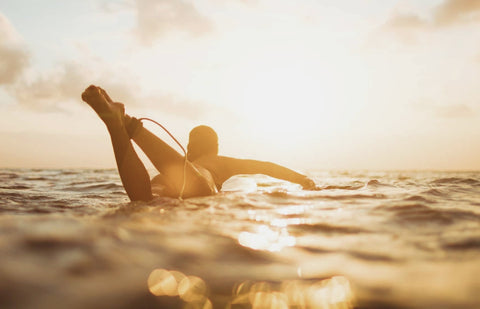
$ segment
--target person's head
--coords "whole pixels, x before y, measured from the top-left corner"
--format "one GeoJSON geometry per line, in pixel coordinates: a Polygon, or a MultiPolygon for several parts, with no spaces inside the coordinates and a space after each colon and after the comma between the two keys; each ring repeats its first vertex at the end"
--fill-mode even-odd
{"type": "Polygon", "coordinates": [[[194,161],[200,157],[206,155],[212,154],[217,155],[218,153],[218,137],[215,131],[211,127],[203,125],[201,125],[194,128],[190,131],[189,138],[189,142],[187,148],[187,157],[190,161],[194,161]]]}

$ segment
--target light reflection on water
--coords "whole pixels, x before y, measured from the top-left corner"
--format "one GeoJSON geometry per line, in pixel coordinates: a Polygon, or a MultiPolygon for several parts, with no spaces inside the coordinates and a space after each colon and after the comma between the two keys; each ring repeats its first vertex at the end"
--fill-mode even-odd
{"type": "Polygon", "coordinates": [[[58,308],[183,308],[286,308],[348,308],[354,305],[360,308],[454,308],[479,309],[480,270],[478,263],[480,255],[480,173],[395,172],[379,173],[324,172],[316,174],[316,183],[325,190],[311,192],[285,186],[278,182],[253,176],[243,177],[249,184],[245,190],[239,185],[215,196],[182,201],[160,198],[148,203],[128,203],[116,171],[98,171],[0,170],[0,308],[51,308],[53,302],[58,308]],[[147,276],[156,267],[164,268],[153,273],[146,288],[147,276]],[[341,274],[346,277],[330,277],[341,274]]]}
{"type": "MultiPolygon", "coordinates": [[[[294,308],[299,309],[303,308],[316,309],[343,309],[354,308],[354,297],[349,280],[343,276],[332,276],[334,277],[318,280],[309,279],[287,280],[271,282],[250,280],[238,282],[232,287],[232,292],[227,301],[222,304],[221,308],[236,309],[283,309],[294,308]]],[[[290,235],[287,228],[291,225],[306,224],[310,223],[311,219],[298,217],[282,218],[277,216],[287,216],[303,214],[311,206],[304,205],[291,206],[279,207],[273,214],[263,211],[247,210],[248,216],[251,220],[264,223],[253,227],[248,231],[241,231],[236,238],[240,245],[254,250],[278,252],[287,247],[294,247],[297,241],[295,237],[290,235]]],[[[196,276],[190,276],[176,270],[156,269],[150,273],[148,280],[148,287],[151,294],[158,296],[178,297],[185,303],[183,308],[196,308],[209,309],[213,307],[211,300],[219,299],[218,295],[210,295],[211,291],[204,280],[196,276]]],[[[300,267],[297,274],[301,277],[300,267]]]]}
{"type": "MultiPolygon", "coordinates": [[[[278,309],[287,308],[334,309],[348,309],[354,307],[354,296],[348,278],[341,276],[335,276],[330,278],[316,281],[310,280],[286,280],[278,283],[266,282],[244,281],[237,284],[233,287],[231,295],[225,307],[229,309],[278,309]]],[[[178,271],[171,271],[163,269],[155,269],[150,274],[148,281],[149,292],[156,296],[180,297],[185,303],[185,308],[197,308],[208,309],[212,308],[212,303],[209,298],[210,294],[208,287],[204,280],[195,276],[188,276],[178,271]]]]}
{"type": "Polygon", "coordinates": [[[261,225],[254,228],[257,230],[253,233],[249,232],[241,232],[238,237],[238,242],[243,246],[248,247],[252,249],[259,250],[267,250],[273,252],[279,251],[284,248],[294,246],[296,242],[295,237],[290,236],[286,228],[282,228],[277,230],[273,230],[265,225],[261,225]]]}
{"type": "Polygon", "coordinates": [[[263,282],[254,282],[248,281],[240,283],[233,292],[231,304],[229,308],[257,308],[314,308],[318,309],[349,308],[353,308],[353,294],[348,279],[341,276],[336,276],[329,279],[320,280],[315,282],[303,280],[292,280],[284,281],[278,284],[263,282]],[[240,304],[244,305],[239,307],[234,306],[240,304]]]}
{"type": "Polygon", "coordinates": [[[208,292],[206,284],[201,278],[194,276],[188,276],[178,271],[170,271],[163,269],[156,269],[151,272],[147,282],[149,290],[154,296],[169,296],[173,297],[177,296],[186,302],[186,308],[198,308],[207,309],[212,308],[211,301],[207,298],[208,292]]]}

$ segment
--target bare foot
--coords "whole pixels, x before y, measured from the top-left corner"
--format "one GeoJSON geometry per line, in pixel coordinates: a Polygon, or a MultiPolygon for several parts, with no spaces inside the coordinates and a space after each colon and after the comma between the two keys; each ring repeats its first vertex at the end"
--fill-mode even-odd
{"type": "Polygon", "coordinates": [[[124,121],[125,109],[123,104],[119,103],[113,102],[102,88],[91,85],[82,93],[82,100],[91,106],[108,127],[115,126],[124,126],[124,121]]]}
{"type": "MultiPolygon", "coordinates": [[[[137,122],[137,124],[132,124],[132,122],[139,121],[128,115],[129,114],[124,113],[124,122],[125,124],[130,137],[132,137],[134,133],[136,128],[139,126],[137,122]]],[[[102,88],[101,87],[97,87],[100,91],[100,92],[105,98],[109,103],[113,103],[114,104],[113,100],[109,97],[108,93],[102,88]]]]}
{"type": "Polygon", "coordinates": [[[105,98],[109,103],[113,103],[113,100],[112,100],[104,89],[100,87],[97,88],[101,91],[100,92],[105,98]]]}

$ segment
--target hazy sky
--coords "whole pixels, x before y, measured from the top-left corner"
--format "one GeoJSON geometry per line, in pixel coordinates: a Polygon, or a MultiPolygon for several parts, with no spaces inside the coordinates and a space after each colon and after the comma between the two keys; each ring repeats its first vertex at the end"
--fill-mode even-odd
{"type": "MultiPolygon", "coordinates": [[[[197,124],[211,125],[220,137],[220,152],[225,155],[274,161],[300,170],[317,169],[400,169],[480,170],[480,1],[468,0],[211,0],[1,0],[0,8],[0,167],[114,167],[115,163],[106,129],[96,115],[80,98],[81,92],[90,84],[100,85],[108,91],[113,99],[125,103],[128,114],[153,118],[165,125],[185,146],[189,130],[197,124]]],[[[158,128],[147,126],[168,139],[158,128]]]]}

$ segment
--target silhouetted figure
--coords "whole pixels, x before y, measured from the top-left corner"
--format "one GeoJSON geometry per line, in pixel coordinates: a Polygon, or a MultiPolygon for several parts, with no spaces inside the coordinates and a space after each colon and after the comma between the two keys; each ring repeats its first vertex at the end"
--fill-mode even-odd
{"type": "Polygon", "coordinates": [[[218,140],[217,135],[213,129],[207,126],[197,126],[190,132],[187,150],[187,160],[180,154],[162,140],[143,127],[142,122],[125,114],[124,105],[113,101],[102,88],[91,85],[82,93],[82,99],[92,107],[106,125],[110,135],[118,169],[122,183],[129,197],[133,201],[141,200],[146,201],[151,200],[154,195],[173,197],[179,197],[183,190],[183,198],[212,195],[218,192],[226,180],[235,175],[242,174],[262,174],[299,184],[305,189],[315,189],[315,183],[306,176],[284,167],[273,163],[254,160],[232,158],[218,155],[218,140]],[[160,174],[151,180],[145,167],[134,150],[131,140],[133,140],[148,157],[160,174]]]}

